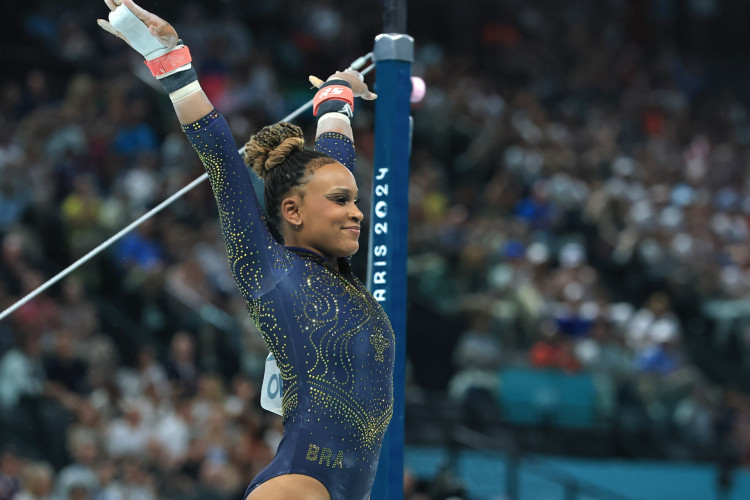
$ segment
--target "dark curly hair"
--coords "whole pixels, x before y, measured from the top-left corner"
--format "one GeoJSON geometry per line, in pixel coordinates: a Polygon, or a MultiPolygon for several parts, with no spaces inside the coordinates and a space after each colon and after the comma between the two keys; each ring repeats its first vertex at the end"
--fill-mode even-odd
{"type": "MultiPolygon", "coordinates": [[[[280,203],[292,190],[301,188],[309,179],[309,173],[321,166],[336,162],[332,158],[323,153],[305,149],[304,135],[301,128],[291,123],[281,122],[263,128],[251,137],[245,146],[244,157],[245,164],[252,167],[265,184],[264,193],[266,211],[270,220],[277,231],[281,234],[280,203]]],[[[300,190],[300,196],[304,193],[300,190]]]]}

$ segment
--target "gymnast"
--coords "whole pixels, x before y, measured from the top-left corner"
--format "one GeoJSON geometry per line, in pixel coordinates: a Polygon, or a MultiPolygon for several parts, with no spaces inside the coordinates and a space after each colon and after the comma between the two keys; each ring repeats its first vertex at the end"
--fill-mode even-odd
{"type": "Polygon", "coordinates": [[[146,64],[168,93],[183,129],[207,171],[216,200],[230,267],[251,316],[276,360],[283,379],[282,407],[284,434],[274,460],[251,481],[245,495],[248,500],[368,500],[374,479],[383,439],[393,411],[394,332],[384,310],[351,271],[349,259],[356,252],[363,214],[357,206],[358,192],[352,170],[356,161],[351,126],[354,97],[375,98],[356,71],[335,72],[326,82],[310,77],[318,89],[313,102],[317,125],[314,150],[305,149],[303,133],[298,126],[286,122],[267,126],[251,137],[241,158],[225,119],[213,107],[201,89],[189,53],[171,25],[128,0],[104,0],[110,10],[109,21],[100,19],[97,24],[125,41],[146,58],[146,64]],[[252,167],[265,183],[264,192],[268,223],[255,195],[246,165],[252,167]],[[267,224],[273,224],[284,243],[276,242],[267,224]]]}

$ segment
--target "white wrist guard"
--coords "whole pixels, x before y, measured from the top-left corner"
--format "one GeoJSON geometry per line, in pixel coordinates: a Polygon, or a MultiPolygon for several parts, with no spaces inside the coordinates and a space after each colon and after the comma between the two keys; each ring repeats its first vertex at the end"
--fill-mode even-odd
{"type": "Polygon", "coordinates": [[[338,112],[327,112],[319,117],[318,121],[320,121],[324,119],[325,118],[335,118],[343,121],[350,125],[351,125],[351,121],[349,116],[345,114],[338,112]]]}
{"type": "Polygon", "coordinates": [[[108,17],[111,25],[125,36],[129,44],[137,51],[144,56],[146,60],[151,60],[163,55],[171,50],[166,47],[155,37],[150,32],[147,26],[122,3],[115,10],[110,12],[108,17]]]}

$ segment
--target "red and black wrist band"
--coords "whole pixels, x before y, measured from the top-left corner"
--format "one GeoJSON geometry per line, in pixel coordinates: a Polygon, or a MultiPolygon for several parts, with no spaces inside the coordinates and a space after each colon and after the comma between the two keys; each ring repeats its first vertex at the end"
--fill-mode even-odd
{"type": "Polygon", "coordinates": [[[191,64],[192,58],[188,47],[180,44],[169,52],[159,57],[149,61],[144,61],[154,77],[159,80],[168,94],[171,94],[189,86],[200,88],[197,82],[197,74],[191,64]]]}
{"type": "Polygon", "coordinates": [[[178,45],[170,51],[154,59],[144,61],[154,77],[158,79],[164,77],[183,66],[191,63],[192,59],[190,52],[187,46],[183,45],[178,45]]]}
{"type": "Polygon", "coordinates": [[[334,79],[325,82],[320,86],[313,100],[313,116],[320,117],[328,113],[339,113],[349,118],[353,118],[354,98],[350,84],[344,80],[338,79],[334,79]]]}

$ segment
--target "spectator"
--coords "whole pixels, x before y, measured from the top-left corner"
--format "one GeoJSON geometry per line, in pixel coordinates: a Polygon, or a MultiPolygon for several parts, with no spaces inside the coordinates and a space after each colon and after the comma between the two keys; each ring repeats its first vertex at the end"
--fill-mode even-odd
{"type": "Polygon", "coordinates": [[[121,416],[112,420],[107,427],[104,444],[108,456],[116,459],[123,458],[143,459],[147,456],[152,426],[153,410],[145,399],[127,398],[121,402],[121,416]]]}
{"type": "Polygon", "coordinates": [[[73,461],[59,471],[55,483],[55,494],[58,499],[78,500],[82,497],[90,496],[99,486],[99,481],[96,469],[97,464],[100,457],[98,441],[94,433],[86,429],[80,429],[68,435],[69,445],[73,461]]]}
{"type": "Polygon", "coordinates": [[[45,462],[32,462],[25,465],[22,472],[22,482],[23,486],[21,490],[15,497],[18,500],[58,500],[53,493],[54,470],[51,465],[45,462]]]}
{"type": "Polygon", "coordinates": [[[64,461],[65,453],[63,438],[67,424],[66,413],[62,405],[71,404],[70,393],[66,391],[54,391],[47,378],[41,355],[41,336],[37,333],[22,334],[17,346],[4,354],[0,360],[0,413],[6,441],[16,445],[31,457],[46,457],[55,464],[60,464],[64,461]]]}
{"type": "Polygon", "coordinates": [[[23,462],[22,458],[10,447],[5,447],[0,452],[0,499],[5,500],[11,500],[17,497],[22,488],[21,477],[20,479],[23,462]]]}
{"type": "Polygon", "coordinates": [[[657,344],[676,342],[680,340],[680,327],[675,315],[671,310],[669,297],[664,292],[656,292],[649,297],[645,305],[634,314],[626,331],[626,338],[629,346],[638,353],[644,350],[652,348],[657,344]]]}
{"type": "Polygon", "coordinates": [[[42,396],[47,381],[41,357],[41,337],[39,333],[30,333],[21,337],[16,347],[6,352],[0,360],[0,405],[3,409],[3,413],[8,414],[18,407],[24,397],[37,398],[42,396]]]}
{"type": "Polygon", "coordinates": [[[199,371],[195,361],[195,344],[192,335],[185,331],[179,331],[174,333],[170,342],[169,356],[165,366],[169,380],[172,384],[175,395],[190,396],[195,396],[198,390],[199,371]]]}
{"type": "Polygon", "coordinates": [[[156,349],[152,344],[142,345],[137,353],[134,370],[123,376],[123,383],[128,386],[126,393],[133,396],[143,396],[151,398],[152,405],[157,409],[164,402],[170,400],[172,393],[172,388],[168,377],[166,368],[157,358],[156,349]]]}
{"type": "Polygon", "coordinates": [[[150,434],[150,440],[151,452],[160,458],[160,462],[164,468],[170,470],[178,468],[187,460],[191,440],[195,434],[195,423],[192,414],[192,403],[190,399],[181,397],[175,401],[174,408],[168,411],[155,422],[150,434]]]}
{"type": "Polygon", "coordinates": [[[88,379],[88,367],[85,361],[74,352],[74,332],[67,328],[59,328],[55,334],[53,352],[44,360],[44,367],[49,383],[61,386],[60,390],[82,396],[86,395],[91,391],[88,379]]]}
{"type": "Polygon", "coordinates": [[[502,348],[498,335],[492,327],[492,315],[486,311],[480,310],[471,313],[471,326],[460,335],[454,351],[454,361],[456,372],[449,384],[448,394],[457,400],[462,400],[467,397],[476,397],[478,393],[484,393],[484,397],[491,401],[497,389],[498,379],[498,372],[502,359],[502,348]]]}
{"type": "Polygon", "coordinates": [[[164,259],[162,248],[155,236],[155,223],[153,219],[148,219],[136,229],[126,235],[120,243],[117,248],[118,259],[123,269],[128,270],[133,270],[140,273],[152,271],[162,266],[164,259]]]}
{"type": "Polygon", "coordinates": [[[543,369],[549,368],[562,370],[567,373],[579,371],[581,367],[574,353],[572,341],[563,336],[551,326],[546,326],[543,330],[540,338],[534,343],[529,352],[529,362],[532,367],[543,369]]]}
{"type": "Polygon", "coordinates": [[[84,354],[87,349],[87,343],[95,334],[99,333],[100,321],[98,310],[88,296],[85,286],[81,279],[77,277],[69,277],[62,282],[60,305],[60,322],[62,327],[67,327],[73,336],[74,352],[78,355],[84,354]]]}

